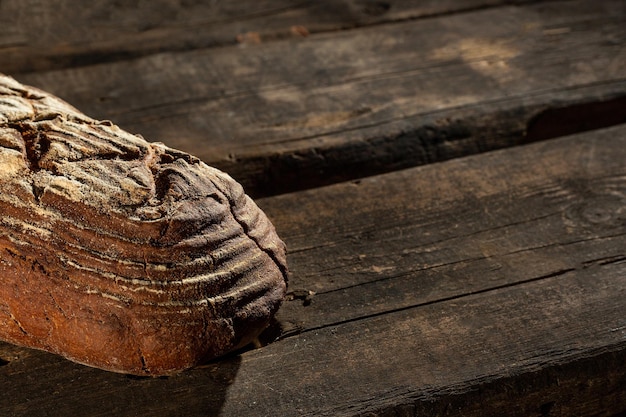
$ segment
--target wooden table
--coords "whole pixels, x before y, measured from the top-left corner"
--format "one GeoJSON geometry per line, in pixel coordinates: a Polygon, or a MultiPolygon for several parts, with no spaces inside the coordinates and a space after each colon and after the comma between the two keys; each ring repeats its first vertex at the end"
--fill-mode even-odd
{"type": "Polygon", "coordinates": [[[271,218],[289,248],[290,292],[273,325],[262,335],[263,344],[169,378],[140,379],[84,367],[50,354],[0,343],[0,416],[432,416],[611,416],[626,412],[626,124],[626,2],[619,0],[524,1],[474,0],[200,1],[133,1],[9,0],[0,2],[0,71],[58,95],[93,117],[112,120],[125,129],[195,154],[239,180],[271,218]]]}

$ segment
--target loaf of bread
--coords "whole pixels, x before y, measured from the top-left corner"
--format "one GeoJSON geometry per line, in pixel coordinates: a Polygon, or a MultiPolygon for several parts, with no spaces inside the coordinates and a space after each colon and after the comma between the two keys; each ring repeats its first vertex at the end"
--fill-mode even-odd
{"type": "Polygon", "coordinates": [[[246,345],[264,329],[284,298],[287,278],[285,247],[266,216],[231,177],[189,155],[125,132],[108,121],[95,121],[56,97],[0,74],[0,340],[52,352],[83,364],[117,372],[154,376],[171,374],[246,345]]]}

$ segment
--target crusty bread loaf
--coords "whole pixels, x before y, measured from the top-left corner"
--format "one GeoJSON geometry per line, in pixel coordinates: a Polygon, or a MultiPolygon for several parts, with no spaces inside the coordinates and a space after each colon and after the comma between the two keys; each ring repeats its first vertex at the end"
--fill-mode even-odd
{"type": "Polygon", "coordinates": [[[93,120],[61,100],[0,74],[0,340],[53,352],[77,362],[113,371],[152,376],[174,373],[247,344],[264,329],[284,298],[287,276],[285,247],[267,218],[231,177],[187,154],[127,133],[109,122],[93,120]]]}

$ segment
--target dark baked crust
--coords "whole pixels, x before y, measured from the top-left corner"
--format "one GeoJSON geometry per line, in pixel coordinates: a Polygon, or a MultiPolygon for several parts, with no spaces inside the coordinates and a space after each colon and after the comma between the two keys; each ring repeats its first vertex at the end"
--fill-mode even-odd
{"type": "Polygon", "coordinates": [[[265,327],[284,297],[287,275],[285,248],[268,219],[232,178],[189,155],[127,133],[109,122],[92,120],[59,99],[0,74],[0,339],[53,352],[78,362],[112,371],[154,376],[172,373],[245,345],[265,327]]]}

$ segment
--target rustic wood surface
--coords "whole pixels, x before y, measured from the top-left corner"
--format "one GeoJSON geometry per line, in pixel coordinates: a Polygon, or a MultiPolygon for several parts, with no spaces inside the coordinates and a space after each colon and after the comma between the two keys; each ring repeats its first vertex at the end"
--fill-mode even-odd
{"type": "Polygon", "coordinates": [[[26,9],[22,0],[5,0],[0,3],[0,62],[4,61],[4,71],[13,73],[39,71],[121,60],[167,51],[182,51],[245,43],[255,43],[293,37],[304,37],[317,33],[341,30],[389,22],[437,16],[508,4],[520,4],[533,0],[428,0],[424,1],[402,0],[379,1],[373,0],[331,0],[313,1],[265,0],[229,2],[186,0],[127,1],[105,0],[91,1],[89,7],[77,7],[75,0],[30,0],[26,9]]]}
{"type": "Polygon", "coordinates": [[[626,262],[625,210],[626,206],[624,177],[619,177],[626,172],[625,129],[617,129],[578,138],[544,143],[530,147],[466,158],[453,163],[403,171],[390,175],[262,200],[262,205],[289,246],[292,275],[290,289],[316,293],[313,304],[303,309],[296,303],[288,303],[279,315],[284,323],[296,318],[295,328],[308,330],[388,312],[567,273],[597,263],[626,262]]]}
{"type": "Polygon", "coordinates": [[[626,3],[619,0],[528,1],[522,0],[355,0],[290,2],[283,0],[225,2],[185,0],[127,1],[96,0],[88,7],[71,0],[0,1],[0,71],[60,96],[91,116],[111,120],[129,130],[200,156],[204,161],[230,172],[253,196],[273,196],[258,200],[287,244],[291,275],[288,299],[261,340],[263,347],[245,350],[170,378],[140,378],[105,372],[69,362],[57,356],[0,342],[0,416],[138,416],[426,416],[614,416],[626,414],[626,127],[601,128],[626,122],[626,3]]]}
{"type": "Polygon", "coordinates": [[[15,415],[45,408],[66,415],[76,414],[89,404],[91,415],[212,415],[219,411],[224,415],[357,415],[368,412],[431,413],[446,415],[532,415],[546,409],[558,415],[596,415],[597,411],[626,409],[624,370],[626,342],[626,230],[624,212],[626,193],[626,127],[619,127],[414,169],[260,201],[291,249],[292,289],[317,292],[308,302],[298,299],[287,302],[278,315],[279,341],[168,379],[134,379],[72,364],[47,354],[2,345],[0,414],[15,415]]]}
{"type": "Polygon", "coordinates": [[[577,0],[566,3],[566,14],[562,2],[483,8],[465,13],[449,13],[436,18],[413,20],[267,42],[155,54],[143,58],[100,65],[26,74],[14,73],[18,80],[43,88],[69,101],[93,118],[113,120],[123,128],[199,156],[203,160],[232,174],[254,196],[268,195],[364,176],[517,144],[541,137],[546,125],[569,126],[572,133],[602,120],[597,114],[611,115],[613,123],[626,122],[625,112],[614,110],[626,107],[626,55],[622,41],[626,36],[626,3],[620,0],[609,1],[577,0]],[[557,114],[539,126],[533,123],[548,110],[564,108],[589,103],[567,121],[557,114]],[[613,111],[593,111],[593,103],[606,105],[613,111]]]}

